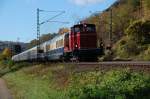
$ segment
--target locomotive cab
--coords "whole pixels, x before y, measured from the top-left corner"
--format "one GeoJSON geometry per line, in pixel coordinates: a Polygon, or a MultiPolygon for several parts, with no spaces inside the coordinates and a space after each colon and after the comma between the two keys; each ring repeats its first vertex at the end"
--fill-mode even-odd
{"type": "Polygon", "coordinates": [[[97,47],[97,37],[96,28],[94,24],[77,24],[79,25],[75,25],[71,28],[71,32],[70,33],[65,35],[65,39],[64,43],[65,41],[64,51],[65,53],[69,53],[70,57],[77,57],[77,59],[81,60],[86,59],[91,60],[95,59],[94,60],[96,59],[100,52],[98,51],[100,51],[97,47]]]}
{"type": "Polygon", "coordinates": [[[97,48],[97,38],[95,25],[91,24],[78,24],[80,25],[76,25],[73,27],[72,28],[70,35],[70,40],[71,38],[70,45],[71,49],[74,50],[77,48],[80,49],[84,49],[97,48]]]}

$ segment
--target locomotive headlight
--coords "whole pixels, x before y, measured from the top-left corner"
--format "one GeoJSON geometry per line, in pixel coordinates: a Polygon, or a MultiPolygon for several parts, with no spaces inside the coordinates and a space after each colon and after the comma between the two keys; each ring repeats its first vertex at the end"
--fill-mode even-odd
{"type": "Polygon", "coordinates": [[[78,48],[78,44],[76,44],[75,47],[78,48]]]}
{"type": "Polygon", "coordinates": [[[75,49],[78,49],[78,44],[76,42],[75,47],[75,49]]]}

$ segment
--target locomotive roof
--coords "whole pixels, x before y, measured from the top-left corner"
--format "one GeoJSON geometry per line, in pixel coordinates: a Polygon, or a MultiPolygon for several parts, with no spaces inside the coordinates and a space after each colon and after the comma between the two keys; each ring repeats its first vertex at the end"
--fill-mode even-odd
{"type": "Polygon", "coordinates": [[[65,34],[55,36],[54,38],[43,43],[50,43],[54,42],[59,39],[65,36],[67,33],[63,33],[65,34]]]}
{"type": "Polygon", "coordinates": [[[82,24],[77,24],[72,27],[74,27],[84,25],[91,25],[95,26],[95,24],[93,24],[81,23],[82,24]]]}

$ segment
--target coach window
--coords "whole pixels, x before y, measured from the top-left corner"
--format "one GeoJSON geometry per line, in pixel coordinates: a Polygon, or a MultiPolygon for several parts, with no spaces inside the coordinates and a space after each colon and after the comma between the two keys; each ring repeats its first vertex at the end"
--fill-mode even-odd
{"type": "Polygon", "coordinates": [[[63,39],[59,40],[56,42],[56,48],[62,47],[63,45],[63,39]]]}
{"type": "Polygon", "coordinates": [[[59,41],[56,41],[56,48],[60,47],[59,46],[59,41]]]}
{"type": "Polygon", "coordinates": [[[50,46],[48,45],[46,45],[46,50],[47,52],[50,48],[50,46]]]}
{"type": "Polygon", "coordinates": [[[65,45],[64,43],[65,47],[69,48],[69,33],[65,35],[65,45]]]}
{"type": "Polygon", "coordinates": [[[62,47],[64,42],[63,43],[63,39],[61,39],[60,42],[60,47],[62,47]]]}

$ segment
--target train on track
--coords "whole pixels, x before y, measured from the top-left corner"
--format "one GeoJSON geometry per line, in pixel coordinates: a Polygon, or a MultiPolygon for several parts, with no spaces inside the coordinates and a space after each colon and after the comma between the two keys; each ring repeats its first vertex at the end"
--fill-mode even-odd
{"type": "Polygon", "coordinates": [[[98,48],[97,45],[97,39],[96,26],[93,24],[81,23],[83,24],[77,24],[70,28],[70,32],[69,33],[65,33],[61,35],[59,35],[50,40],[43,43],[38,46],[36,46],[12,57],[12,60],[16,62],[23,61],[36,61],[34,60],[50,61],[56,60],[69,61],[75,60],[82,61],[96,61],[98,56],[102,55],[103,51],[102,47],[98,48]],[[40,51],[39,52],[38,47],[40,47],[40,51]]]}

